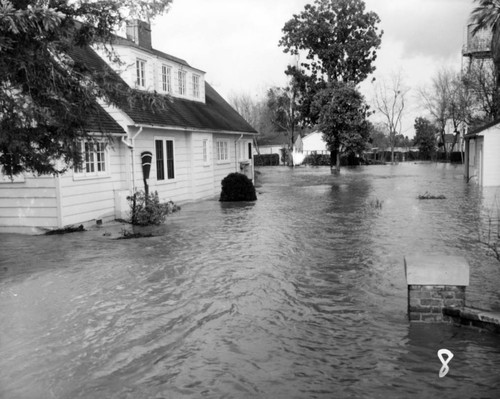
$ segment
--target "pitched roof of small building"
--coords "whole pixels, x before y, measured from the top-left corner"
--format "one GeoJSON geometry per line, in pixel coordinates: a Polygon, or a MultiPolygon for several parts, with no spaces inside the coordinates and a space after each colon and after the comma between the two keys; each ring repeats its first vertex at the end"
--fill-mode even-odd
{"type": "Polygon", "coordinates": [[[492,121],[473,130],[465,135],[465,138],[469,138],[477,136],[480,133],[498,124],[500,124],[500,119],[495,119],[497,120],[492,121]]]}
{"type": "MultiPolygon", "coordinates": [[[[205,83],[205,93],[206,99],[205,103],[172,97],[170,97],[170,101],[165,101],[164,109],[156,110],[152,107],[138,102],[133,103],[124,98],[118,103],[119,108],[129,116],[135,124],[163,127],[173,127],[177,128],[227,132],[250,133],[257,134],[256,130],[207,83],[205,83]]],[[[82,62],[90,69],[107,73],[108,77],[114,84],[128,86],[118,74],[90,47],[76,48],[72,57],[82,62]]]]}

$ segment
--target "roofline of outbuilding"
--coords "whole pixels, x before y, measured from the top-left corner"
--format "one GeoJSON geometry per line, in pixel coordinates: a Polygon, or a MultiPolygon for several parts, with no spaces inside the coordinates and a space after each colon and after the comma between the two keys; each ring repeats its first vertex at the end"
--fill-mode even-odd
{"type": "Polygon", "coordinates": [[[495,120],[484,125],[478,128],[477,128],[470,132],[465,135],[465,138],[470,138],[475,137],[480,133],[485,130],[494,126],[498,124],[500,124],[500,119],[495,119],[495,120]]]}

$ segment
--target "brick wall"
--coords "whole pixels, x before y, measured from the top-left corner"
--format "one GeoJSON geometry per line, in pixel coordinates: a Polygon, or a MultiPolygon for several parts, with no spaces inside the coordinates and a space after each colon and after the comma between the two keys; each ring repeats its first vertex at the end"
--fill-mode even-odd
{"type": "Polygon", "coordinates": [[[408,312],[410,321],[443,321],[443,308],[452,308],[463,309],[465,305],[465,286],[428,285],[408,285],[408,312]]]}

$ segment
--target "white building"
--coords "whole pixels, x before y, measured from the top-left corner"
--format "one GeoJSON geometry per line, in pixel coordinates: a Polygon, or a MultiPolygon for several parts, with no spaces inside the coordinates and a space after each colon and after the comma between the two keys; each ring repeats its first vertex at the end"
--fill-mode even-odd
{"type": "Polygon", "coordinates": [[[138,190],[144,190],[141,154],[148,151],[153,155],[148,183],[150,192],[157,191],[161,200],[179,203],[217,196],[220,192],[221,180],[231,172],[243,172],[253,179],[252,142],[256,131],[205,81],[205,73],[182,60],[152,48],[149,23],[135,21],[127,28],[127,38],[116,38],[115,48],[126,67],[114,66],[98,49],[80,48],[72,56],[81,59],[91,68],[111,71],[111,78],[119,84],[125,83],[137,90],[155,91],[162,94],[169,94],[172,98],[165,111],[160,112],[124,101],[119,107],[109,107],[103,104],[103,114],[89,116],[89,132],[98,132],[92,119],[99,119],[99,126],[106,126],[106,132],[114,137],[113,142],[81,143],[84,162],[81,170],[68,172],[58,177],[17,176],[13,181],[6,177],[0,178],[0,232],[37,233],[66,226],[127,217],[129,206],[125,197],[138,190]],[[121,75],[112,72],[110,66],[121,75]]]}
{"type": "Polygon", "coordinates": [[[500,186],[500,121],[495,121],[471,132],[465,136],[465,176],[467,180],[475,182],[482,186],[500,186]]]}

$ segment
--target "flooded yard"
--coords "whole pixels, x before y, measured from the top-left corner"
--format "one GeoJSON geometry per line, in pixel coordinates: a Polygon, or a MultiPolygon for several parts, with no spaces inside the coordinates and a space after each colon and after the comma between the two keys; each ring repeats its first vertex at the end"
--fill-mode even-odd
{"type": "Polygon", "coordinates": [[[28,236],[0,235],[0,398],[335,398],[448,398],[500,398],[500,336],[448,325],[409,325],[407,317],[407,289],[404,274],[404,256],[417,253],[465,256],[471,267],[471,285],[467,290],[467,305],[500,310],[500,264],[478,240],[478,232],[485,227],[495,208],[496,192],[463,182],[461,165],[409,164],[343,169],[341,175],[332,175],[329,168],[261,168],[258,202],[242,204],[219,203],[216,199],[185,205],[180,213],[168,217],[165,236],[127,240],[102,235],[107,229],[59,236],[28,236]],[[454,354],[448,375],[439,379],[441,364],[436,352],[445,347],[454,354]],[[447,197],[439,200],[419,200],[417,196],[428,193],[447,197]]]}

